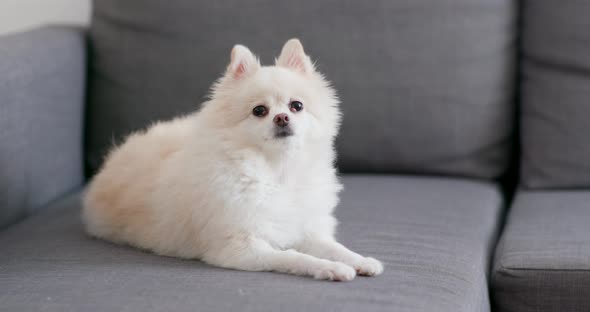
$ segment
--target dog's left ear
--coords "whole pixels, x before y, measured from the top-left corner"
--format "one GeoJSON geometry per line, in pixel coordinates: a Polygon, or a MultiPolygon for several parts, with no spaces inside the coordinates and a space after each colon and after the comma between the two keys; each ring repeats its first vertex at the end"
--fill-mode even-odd
{"type": "Polygon", "coordinates": [[[315,70],[313,64],[310,59],[305,53],[303,47],[301,43],[298,39],[294,38],[287,41],[283,47],[281,53],[279,57],[276,61],[276,65],[279,66],[288,68],[305,75],[309,75],[315,70]]]}

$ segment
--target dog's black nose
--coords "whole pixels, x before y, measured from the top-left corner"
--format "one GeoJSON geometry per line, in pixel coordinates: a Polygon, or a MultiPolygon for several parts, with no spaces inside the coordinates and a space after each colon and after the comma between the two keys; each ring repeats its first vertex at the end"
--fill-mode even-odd
{"type": "Polygon", "coordinates": [[[280,127],[284,127],[288,125],[289,121],[289,118],[287,114],[285,113],[279,113],[281,114],[277,114],[273,119],[274,123],[278,126],[280,127]]]}

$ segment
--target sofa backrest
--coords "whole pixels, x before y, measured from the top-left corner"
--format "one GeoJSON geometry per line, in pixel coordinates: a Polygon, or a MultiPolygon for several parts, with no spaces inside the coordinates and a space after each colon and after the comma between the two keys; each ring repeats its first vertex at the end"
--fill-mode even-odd
{"type": "Polygon", "coordinates": [[[225,70],[231,47],[238,42],[260,55],[263,63],[270,64],[285,41],[292,37],[300,37],[307,51],[339,91],[344,115],[343,125],[337,143],[340,170],[350,172],[387,172],[453,175],[493,179],[503,173],[508,163],[513,129],[514,107],[512,100],[516,29],[516,3],[512,0],[463,0],[289,1],[261,0],[255,1],[219,0],[97,0],[94,4],[94,14],[91,29],[91,80],[88,112],[87,165],[92,173],[99,167],[107,150],[129,132],[142,128],[154,121],[197,109],[206,95],[211,84],[225,70]]]}
{"type": "Polygon", "coordinates": [[[590,1],[578,0],[572,1],[529,0],[523,3],[523,31],[522,88],[522,158],[521,183],[525,188],[590,188],[590,1]]]}

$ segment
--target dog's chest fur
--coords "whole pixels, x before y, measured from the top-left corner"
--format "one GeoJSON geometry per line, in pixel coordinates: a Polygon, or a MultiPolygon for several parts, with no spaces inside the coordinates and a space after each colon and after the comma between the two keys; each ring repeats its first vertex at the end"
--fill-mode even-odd
{"type": "Polygon", "coordinates": [[[244,162],[237,183],[237,187],[243,200],[254,204],[244,206],[245,214],[242,220],[251,232],[269,242],[276,247],[283,249],[289,248],[303,240],[305,225],[314,214],[307,205],[303,205],[301,198],[308,195],[303,191],[305,183],[305,174],[298,161],[293,161],[286,159],[277,164],[271,164],[259,158],[251,158],[244,162]]]}

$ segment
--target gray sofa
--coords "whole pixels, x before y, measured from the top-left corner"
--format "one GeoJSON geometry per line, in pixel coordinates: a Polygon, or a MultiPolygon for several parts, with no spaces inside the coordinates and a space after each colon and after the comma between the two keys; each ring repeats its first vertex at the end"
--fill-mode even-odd
{"type": "Polygon", "coordinates": [[[590,1],[510,0],[468,0],[286,1],[96,0],[90,28],[48,27],[0,37],[0,311],[451,311],[590,311],[590,33],[590,1]],[[243,43],[261,56],[263,62],[269,64],[287,38],[299,36],[319,68],[333,82],[341,97],[344,121],[337,145],[344,189],[338,210],[340,240],[352,249],[384,261],[386,271],[377,278],[358,278],[348,283],[332,283],[279,274],[242,272],[210,267],[199,262],[164,257],[86,237],[80,222],[80,201],[86,181],[97,171],[107,150],[129,132],[142,128],[151,122],[198,109],[211,83],[224,71],[232,44],[243,43]]]}

